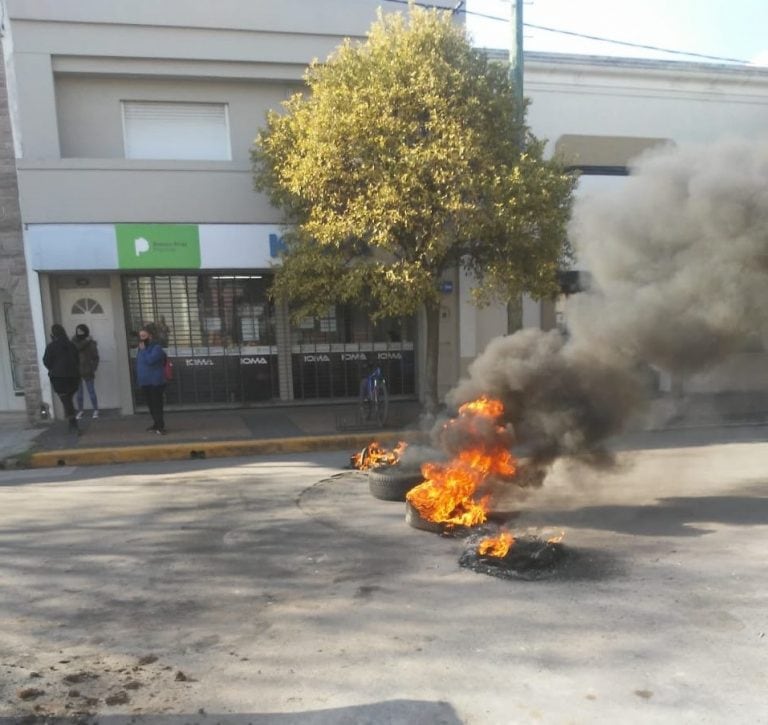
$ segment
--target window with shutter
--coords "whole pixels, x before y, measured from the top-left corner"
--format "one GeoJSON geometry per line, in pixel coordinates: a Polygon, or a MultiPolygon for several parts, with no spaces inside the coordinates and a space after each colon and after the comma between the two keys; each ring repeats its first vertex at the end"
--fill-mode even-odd
{"type": "Polygon", "coordinates": [[[125,157],[131,159],[204,160],[231,160],[231,149],[227,104],[214,103],[150,102],[122,101],[125,157]]]}

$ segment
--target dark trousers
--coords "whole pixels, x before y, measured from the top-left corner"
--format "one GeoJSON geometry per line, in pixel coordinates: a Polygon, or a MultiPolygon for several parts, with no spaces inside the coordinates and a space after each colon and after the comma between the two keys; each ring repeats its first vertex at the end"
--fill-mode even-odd
{"type": "Polygon", "coordinates": [[[158,386],[141,386],[156,430],[165,430],[163,408],[165,384],[158,386]]]}
{"type": "Polygon", "coordinates": [[[51,381],[54,392],[57,394],[63,405],[65,417],[69,419],[70,423],[70,428],[76,426],[75,418],[76,414],[73,402],[73,397],[78,388],[79,378],[72,378],[52,376],[51,381]]]}
{"type": "Polygon", "coordinates": [[[71,421],[75,418],[76,413],[75,408],[73,403],[74,391],[66,393],[58,393],[58,396],[63,404],[65,416],[71,421]]]}

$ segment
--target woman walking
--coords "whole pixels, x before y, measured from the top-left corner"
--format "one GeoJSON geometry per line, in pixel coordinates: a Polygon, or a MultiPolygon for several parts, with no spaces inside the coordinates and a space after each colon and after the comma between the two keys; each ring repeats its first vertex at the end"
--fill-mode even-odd
{"type": "Polygon", "coordinates": [[[154,424],[146,429],[163,436],[166,432],[164,420],[163,405],[165,386],[165,378],[164,369],[166,358],[166,354],[162,347],[154,338],[154,331],[151,325],[145,325],[139,332],[139,344],[136,362],[136,369],[137,381],[143,392],[154,424]]]}
{"type": "Polygon", "coordinates": [[[95,388],[95,375],[99,362],[99,356],[97,344],[90,336],[90,331],[87,325],[81,324],[76,327],[76,333],[72,341],[79,353],[79,367],[80,381],[76,396],[77,412],[76,419],[81,419],[83,415],[84,386],[87,390],[93,410],[92,417],[95,419],[99,417],[98,403],[95,388]]]}
{"type": "Polygon", "coordinates": [[[55,322],[51,329],[51,341],[46,347],[43,358],[43,364],[47,368],[53,389],[61,400],[64,408],[64,413],[68,420],[70,431],[79,432],[73,400],[74,395],[78,388],[80,379],[79,364],[79,355],[77,349],[69,339],[63,326],[55,322]]]}

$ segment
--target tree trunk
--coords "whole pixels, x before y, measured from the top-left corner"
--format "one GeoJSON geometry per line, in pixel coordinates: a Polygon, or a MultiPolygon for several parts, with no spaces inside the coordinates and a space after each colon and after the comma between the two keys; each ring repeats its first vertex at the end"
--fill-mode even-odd
{"type": "Polygon", "coordinates": [[[438,404],[437,386],[438,378],[439,344],[440,318],[440,303],[432,303],[426,305],[426,350],[424,392],[424,402],[425,412],[429,415],[436,415],[438,404]]]}

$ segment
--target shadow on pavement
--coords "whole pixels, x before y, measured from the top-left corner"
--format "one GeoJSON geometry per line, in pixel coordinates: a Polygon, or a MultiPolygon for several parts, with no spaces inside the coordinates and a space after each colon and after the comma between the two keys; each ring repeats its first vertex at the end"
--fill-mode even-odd
{"type": "Polygon", "coordinates": [[[675,448],[698,447],[731,443],[756,443],[768,441],[768,428],[764,425],[735,425],[733,426],[717,426],[639,431],[630,431],[608,441],[608,448],[613,451],[664,449],[675,448]]]}
{"type": "MultiPolygon", "coordinates": [[[[706,522],[735,526],[765,525],[768,521],[768,497],[750,496],[704,496],[660,499],[656,505],[608,505],[584,507],[576,510],[551,511],[547,514],[560,525],[573,528],[588,528],[642,536],[668,536],[689,537],[700,536],[712,533],[712,529],[693,525],[706,522]]],[[[768,483],[764,489],[768,493],[768,483]]]]}
{"type": "Polygon", "coordinates": [[[385,723],[390,725],[461,725],[462,721],[448,703],[410,700],[391,700],[367,705],[287,713],[236,713],[232,714],[204,713],[164,715],[154,714],[110,715],[87,718],[82,716],[62,717],[44,717],[32,716],[0,717],[0,725],[31,725],[38,723],[49,725],[65,725],[69,723],[111,725],[127,725],[131,723],[151,723],[155,725],[204,725],[208,724],[237,725],[378,725],[385,723]]]}
{"type": "Polygon", "coordinates": [[[0,470],[0,487],[19,486],[62,481],[75,476],[78,481],[88,481],[101,479],[141,477],[205,471],[217,471],[224,468],[231,469],[251,467],[262,462],[267,463],[271,467],[283,465],[290,467],[301,465],[312,466],[317,465],[337,468],[341,471],[350,469],[350,454],[345,450],[337,450],[325,451],[320,450],[294,453],[277,453],[269,455],[253,455],[222,458],[135,462],[123,464],[69,465],[48,468],[0,470]]]}

